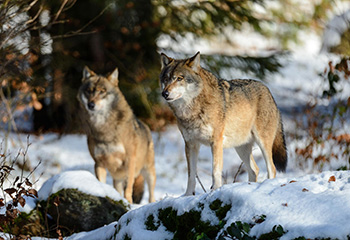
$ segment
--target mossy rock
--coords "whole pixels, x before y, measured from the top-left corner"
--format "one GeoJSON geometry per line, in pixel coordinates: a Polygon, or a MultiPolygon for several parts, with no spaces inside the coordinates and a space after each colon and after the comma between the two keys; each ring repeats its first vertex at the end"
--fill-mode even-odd
{"type": "Polygon", "coordinates": [[[116,201],[106,197],[100,197],[87,194],[74,189],[63,189],[56,193],[49,196],[48,200],[40,202],[41,207],[43,212],[52,218],[49,222],[50,229],[56,229],[58,224],[58,226],[64,236],[83,231],[90,231],[110,223],[118,220],[123,214],[127,212],[127,208],[122,201],[116,201]]]}
{"type": "Polygon", "coordinates": [[[123,214],[127,212],[128,206],[125,205],[123,201],[116,201],[106,197],[100,197],[91,195],[81,192],[76,189],[63,189],[56,193],[49,196],[48,200],[38,202],[36,208],[29,213],[22,212],[14,221],[6,225],[1,226],[4,230],[4,232],[9,233],[15,236],[34,236],[54,238],[59,238],[58,231],[64,236],[66,236],[83,231],[90,231],[98,228],[118,220],[123,214]]]}
{"type": "Polygon", "coordinates": [[[173,239],[206,239],[199,236],[202,235],[210,239],[214,239],[218,234],[223,227],[225,223],[225,219],[227,212],[233,207],[229,204],[224,204],[221,200],[217,199],[210,204],[210,208],[219,220],[219,224],[213,224],[208,221],[202,221],[201,216],[204,206],[204,204],[199,202],[196,206],[180,215],[178,215],[177,210],[173,209],[172,207],[168,207],[163,209],[159,209],[155,217],[152,213],[147,217],[145,223],[146,229],[152,231],[157,231],[160,226],[163,225],[167,231],[174,233],[173,239]]]}

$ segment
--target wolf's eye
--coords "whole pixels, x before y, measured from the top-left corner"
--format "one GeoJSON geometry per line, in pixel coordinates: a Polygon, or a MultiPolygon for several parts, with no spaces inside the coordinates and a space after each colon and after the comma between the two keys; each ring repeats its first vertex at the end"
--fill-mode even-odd
{"type": "Polygon", "coordinates": [[[97,90],[102,94],[104,94],[106,91],[106,89],[102,88],[97,90]]]}
{"type": "Polygon", "coordinates": [[[181,81],[185,78],[183,76],[179,76],[178,78],[177,76],[177,81],[181,81]]]}

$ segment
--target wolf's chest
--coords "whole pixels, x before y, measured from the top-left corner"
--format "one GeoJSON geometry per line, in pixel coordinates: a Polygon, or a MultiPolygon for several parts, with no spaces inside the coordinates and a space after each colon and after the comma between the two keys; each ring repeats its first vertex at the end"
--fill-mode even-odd
{"type": "Polygon", "coordinates": [[[190,140],[200,141],[202,144],[209,145],[212,139],[213,133],[213,127],[209,124],[204,123],[199,121],[197,122],[191,122],[187,124],[179,124],[180,131],[181,131],[183,136],[186,141],[192,141],[190,140]]]}
{"type": "Polygon", "coordinates": [[[108,118],[108,114],[106,114],[103,112],[99,112],[95,113],[89,113],[89,119],[92,125],[93,124],[95,126],[101,126],[105,124],[108,118]]]}
{"type": "Polygon", "coordinates": [[[121,143],[113,144],[99,143],[94,146],[94,154],[95,156],[104,155],[114,154],[117,153],[121,155],[124,155],[126,151],[125,150],[124,145],[121,143]]]}

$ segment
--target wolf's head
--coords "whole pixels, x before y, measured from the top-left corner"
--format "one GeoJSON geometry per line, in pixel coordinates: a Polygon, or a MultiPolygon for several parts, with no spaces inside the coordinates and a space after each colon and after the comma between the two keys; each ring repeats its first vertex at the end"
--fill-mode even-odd
{"type": "Polygon", "coordinates": [[[85,66],[83,73],[82,84],[79,89],[78,96],[78,100],[89,113],[95,113],[108,111],[111,107],[111,106],[117,95],[115,94],[119,91],[118,84],[118,69],[116,68],[108,77],[104,77],[96,74],[91,70],[85,66]]]}
{"type": "Polygon", "coordinates": [[[162,91],[162,95],[168,103],[178,100],[182,100],[188,102],[195,97],[201,92],[202,81],[199,75],[200,68],[200,54],[198,51],[193,57],[183,60],[179,60],[173,59],[169,57],[162,53],[161,56],[161,64],[160,83],[162,91]]]}

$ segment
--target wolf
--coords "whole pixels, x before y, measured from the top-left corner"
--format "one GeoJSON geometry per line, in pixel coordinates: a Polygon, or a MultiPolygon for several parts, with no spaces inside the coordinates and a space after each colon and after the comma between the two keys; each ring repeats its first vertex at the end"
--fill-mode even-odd
{"type": "Polygon", "coordinates": [[[285,171],[287,163],[287,153],[281,117],[274,100],[268,88],[261,81],[246,79],[235,79],[229,81],[217,78],[210,72],[200,66],[200,51],[193,56],[186,59],[174,59],[161,52],[161,71],[159,77],[162,95],[176,116],[178,126],[185,143],[185,150],[188,168],[188,180],[185,195],[195,195],[195,190],[198,153],[201,144],[210,146],[212,154],[212,189],[218,189],[222,184],[223,154],[223,148],[234,148],[247,168],[249,181],[256,182],[259,170],[252,155],[252,149],[254,142],[260,147],[267,166],[268,178],[275,178],[276,170],[285,171]]]}
{"type": "Polygon", "coordinates": [[[95,174],[99,181],[106,183],[107,168],[113,179],[113,184],[119,193],[123,194],[123,189],[125,198],[131,203],[133,203],[133,196],[140,199],[140,193],[142,199],[144,178],[148,184],[149,196],[149,202],[155,202],[154,191],[156,179],[154,156],[154,147],[150,129],[141,121],[137,119],[118,86],[118,67],[107,77],[98,75],[85,66],[83,73],[82,83],[78,91],[77,99],[80,103],[83,114],[87,136],[88,148],[91,155],[95,162],[95,174]],[[133,190],[137,189],[138,192],[133,194],[133,190]]]}

